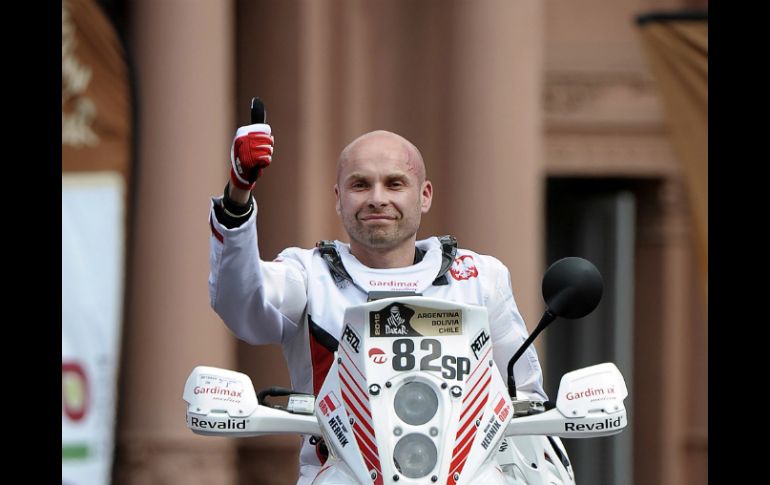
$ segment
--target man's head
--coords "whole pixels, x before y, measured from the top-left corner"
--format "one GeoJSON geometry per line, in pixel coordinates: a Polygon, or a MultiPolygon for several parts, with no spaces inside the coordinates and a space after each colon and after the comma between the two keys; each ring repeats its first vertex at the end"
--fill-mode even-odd
{"type": "Polygon", "coordinates": [[[358,248],[365,250],[392,250],[411,245],[412,250],[422,216],[430,209],[432,198],[432,185],[426,178],[425,166],[419,150],[403,137],[387,131],[375,131],[361,136],[348,145],[342,152],[337,163],[337,182],[335,186],[336,209],[351,240],[351,246],[354,251],[358,248]]]}

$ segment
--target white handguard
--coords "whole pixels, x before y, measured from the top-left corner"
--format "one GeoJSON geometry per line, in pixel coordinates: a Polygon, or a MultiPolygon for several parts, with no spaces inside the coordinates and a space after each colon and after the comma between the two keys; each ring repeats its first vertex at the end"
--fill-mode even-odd
{"type": "MultiPolygon", "coordinates": [[[[247,375],[239,372],[208,366],[196,366],[186,381],[183,398],[187,403],[186,424],[195,434],[216,436],[244,437],[272,434],[301,434],[320,435],[321,431],[315,416],[311,414],[297,414],[281,409],[260,405],[251,380],[247,375]]],[[[305,404],[305,408],[312,412],[313,406],[305,404]]],[[[312,396],[302,396],[302,400],[312,399],[312,396]]]]}
{"type": "Polygon", "coordinates": [[[603,363],[570,372],[564,375],[561,380],[555,409],[534,415],[512,418],[504,435],[549,435],[567,438],[585,438],[614,435],[627,426],[627,416],[623,401],[628,394],[624,379],[614,363],[603,363]]]}

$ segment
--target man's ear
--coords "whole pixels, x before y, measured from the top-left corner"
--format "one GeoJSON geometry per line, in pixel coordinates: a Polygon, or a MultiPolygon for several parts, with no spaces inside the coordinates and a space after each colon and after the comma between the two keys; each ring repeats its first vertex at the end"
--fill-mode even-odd
{"type": "Polygon", "coordinates": [[[431,182],[426,180],[422,185],[421,194],[421,210],[422,214],[426,214],[429,210],[431,206],[432,202],[433,191],[431,182]]]}
{"type": "Polygon", "coordinates": [[[338,215],[341,215],[341,209],[340,196],[339,189],[337,184],[334,185],[335,201],[335,208],[338,215]]]}

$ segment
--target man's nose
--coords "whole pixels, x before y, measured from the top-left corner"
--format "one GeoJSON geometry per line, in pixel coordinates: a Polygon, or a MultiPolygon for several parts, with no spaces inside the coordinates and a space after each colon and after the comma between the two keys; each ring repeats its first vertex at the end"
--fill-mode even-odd
{"type": "Polygon", "coordinates": [[[387,205],[387,192],[384,187],[380,184],[374,184],[369,193],[369,205],[373,207],[379,207],[387,205]]]}

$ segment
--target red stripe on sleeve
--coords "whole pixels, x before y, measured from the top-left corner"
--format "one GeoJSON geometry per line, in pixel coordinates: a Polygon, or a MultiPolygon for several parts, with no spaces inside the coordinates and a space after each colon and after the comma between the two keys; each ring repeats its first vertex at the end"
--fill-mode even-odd
{"type": "Polygon", "coordinates": [[[214,225],[213,224],[213,215],[210,215],[210,226],[212,234],[221,242],[219,243],[223,243],[223,235],[215,229],[214,225]]]}

